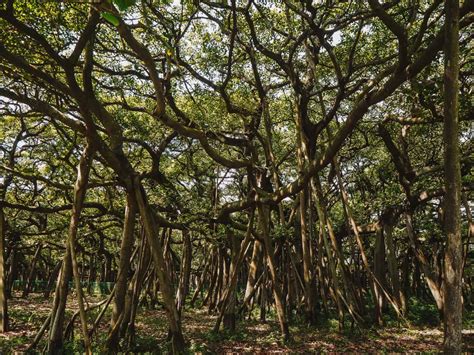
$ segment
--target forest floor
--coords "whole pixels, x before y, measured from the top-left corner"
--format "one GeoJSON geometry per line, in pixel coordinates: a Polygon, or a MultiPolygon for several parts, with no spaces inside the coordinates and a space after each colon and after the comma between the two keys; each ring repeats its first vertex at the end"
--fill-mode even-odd
{"type": "MultiPolygon", "coordinates": [[[[394,325],[376,329],[347,329],[341,332],[337,331],[337,321],[331,320],[316,327],[310,327],[302,325],[290,327],[293,338],[291,342],[283,345],[279,340],[279,331],[277,321],[270,319],[264,323],[257,320],[245,320],[238,323],[237,330],[231,334],[224,332],[217,334],[212,333],[215,317],[204,309],[186,309],[183,320],[184,333],[191,353],[257,353],[261,354],[274,353],[295,353],[318,352],[341,353],[354,352],[358,353],[413,352],[439,352],[442,348],[442,329],[436,326],[428,327],[413,326],[407,327],[394,325]]],[[[31,294],[27,300],[15,296],[9,303],[11,331],[0,335],[0,354],[25,351],[49,313],[52,299],[46,300],[39,294],[31,294]]],[[[150,310],[141,308],[136,321],[137,339],[132,352],[143,352],[160,353],[159,349],[166,349],[166,318],[163,310],[156,309],[150,310]]],[[[469,353],[474,353],[474,329],[464,329],[464,350],[469,353]]],[[[99,350],[107,332],[107,323],[103,321],[94,339],[99,350]]],[[[71,296],[68,305],[68,313],[72,315],[77,306],[71,296]]],[[[71,345],[70,352],[76,352],[80,349],[71,345]]],[[[96,297],[88,301],[94,303],[100,300],[96,297]]],[[[80,338],[79,331],[75,331],[75,337],[80,338]]],[[[97,312],[90,316],[96,317],[97,312]]]]}

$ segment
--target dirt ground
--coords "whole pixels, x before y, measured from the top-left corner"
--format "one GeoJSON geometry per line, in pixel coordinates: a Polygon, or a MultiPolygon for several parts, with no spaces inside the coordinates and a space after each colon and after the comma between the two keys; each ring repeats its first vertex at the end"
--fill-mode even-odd
{"type": "MultiPolygon", "coordinates": [[[[256,353],[260,354],[321,352],[330,353],[341,353],[354,352],[358,353],[413,352],[439,352],[442,348],[442,330],[438,328],[402,327],[390,327],[367,330],[355,329],[351,331],[338,332],[336,327],[330,323],[316,327],[291,326],[292,340],[284,345],[279,340],[278,326],[273,319],[263,323],[257,320],[246,320],[239,322],[237,330],[231,334],[224,332],[215,335],[212,331],[215,315],[209,314],[206,309],[186,310],[184,314],[183,322],[184,332],[191,353],[216,353],[220,354],[241,353],[256,353]]],[[[49,313],[51,300],[44,300],[40,294],[33,294],[27,299],[16,297],[9,301],[11,331],[0,335],[0,354],[25,351],[49,313]]],[[[151,310],[141,309],[136,321],[137,339],[132,352],[148,352],[155,353],[166,352],[166,320],[163,310],[151,310]]],[[[107,333],[107,314],[94,338],[97,353],[100,353],[100,345],[107,333]]],[[[464,350],[469,353],[474,353],[474,329],[465,329],[464,334],[464,350]]],[[[67,313],[72,314],[76,309],[76,302],[70,297],[67,313]]],[[[88,302],[95,303],[101,298],[90,298],[88,302]]],[[[80,334],[77,330],[74,337],[78,338],[80,334]]],[[[41,351],[42,345],[36,350],[41,351]]]]}

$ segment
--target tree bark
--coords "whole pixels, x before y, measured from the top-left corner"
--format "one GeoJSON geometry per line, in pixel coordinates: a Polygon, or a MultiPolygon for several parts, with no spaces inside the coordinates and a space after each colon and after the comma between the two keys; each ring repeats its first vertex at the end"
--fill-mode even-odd
{"type": "Polygon", "coordinates": [[[220,311],[214,327],[216,333],[219,329],[221,321],[224,319],[224,328],[232,330],[235,330],[236,316],[235,307],[236,289],[240,267],[243,261],[250,243],[254,216],[254,209],[250,215],[246,234],[241,244],[238,243],[235,236],[230,235],[232,248],[232,255],[230,275],[226,290],[223,293],[220,311]],[[226,316],[227,318],[227,324],[226,321],[226,316]]]}
{"type": "Polygon", "coordinates": [[[53,288],[55,281],[57,278],[62,266],[62,261],[60,260],[55,266],[51,272],[44,293],[44,298],[47,299],[50,297],[50,294],[53,288]]]}
{"type": "Polygon", "coordinates": [[[253,249],[250,263],[248,272],[246,288],[244,296],[244,299],[248,299],[249,295],[253,293],[257,277],[258,270],[261,269],[262,259],[262,243],[256,239],[253,244],[253,249]]]}
{"type": "Polygon", "coordinates": [[[31,262],[30,271],[28,275],[22,295],[23,299],[27,297],[31,289],[31,285],[34,280],[35,275],[36,271],[36,264],[39,258],[42,248],[42,243],[38,244],[38,245],[32,260],[31,262]]]}
{"type": "Polygon", "coordinates": [[[3,208],[0,207],[0,333],[8,331],[8,316],[7,295],[7,291],[5,275],[5,254],[4,250],[5,234],[5,222],[3,208]]]}
{"type": "Polygon", "coordinates": [[[461,179],[459,148],[459,132],[458,115],[459,101],[458,97],[459,85],[458,81],[459,73],[459,0],[445,0],[444,79],[444,128],[443,132],[444,142],[445,192],[444,206],[445,212],[444,226],[447,239],[444,264],[444,352],[449,353],[460,353],[462,346],[462,244],[460,225],[460,201],[461,179]]]}
{"type": "Polygon", "coordinates": [[[400,278],[397,260],[396,255],[396,251],[395,244],[393,238],[393,220],[383,224],[383,230],[386,249],[386,256],[387,260],[388,272],[390,278],[392,289],[392,293],[397,303],[399,309],[405,314],[406,306],[405,298],[400,285],[400,278]]]}
{"type": "Polygon", "coordinates": [[[282,298],[282,286],[280,281],[278,278],[274,257],[274,246],[270,239],[269,228],[270,224],[268,207],[259,203],[258,206],[259,219],[264,241],[264,248],[271,279],[273,284],[273,293],[278,319],[283,340],[286,341],[290,339],[290,334],[284,301],[282,298]]]}
{"type": "Polygon", "coordinates": [[[176,298],[177,308],[180,315],[185,305],[186,298],[189,292],[189,286],[191,273],[192,251],[192,245],[189,231],[185,230],[186,231],[182,231],[182,241],[183,245],[182,250],[182,259],[181,263],[179,283],[178,290],[176,298]]]}
{"type": "Polygon", "coordinates": [[[125,305],[125,309],[123,313],[123,318],[120,332],[122,336],[127,335],[128,343],[133,343],[135,335],[135,320],[137,312],[138,302],[143,283],[147,273],[150,268],[152,263],[149,246],[145,237],[143,228],[142,227],[139,251],[139,257],[135,272],[127,290],[125,305]]]}
{"type": "Polygon", "coordinates": [[[471,241],[472,236],[473,238],[474,232],[474,223],[470,207],[469,202],[466,196],[466,194],[464,194],[462,198],[464,207],[465,208],[468,225],[468,229],[465,244],[464,242],[463,253],[463,271],[465,270],[466,266],[468,263],[468,257],[471,241]]]}
{"type": "Polygon", "coordinates": [[[204,285],[209,268],[212,264],[213,258],[212,253],[212,251],[210,255],[206,257],[206,261],[205,262],[204,267],[198,279],[197,284],[192,297],[190,301],[190,306],[193,307],[204,285]]]}
{"type": "MultiPolygon", "coordinates": [[[[425,280],[428,287],[434,299],[438,309],[441,315],[443,313],[444,305],[442,286],[438,283],[437,278],[426,256],[418,242],[413,224],[413,217],[411,212],[407,211],[405,214],[407,233],[415,255],[416,261],[418,261],[417,265],[421,265],[425,280]]],[[[414,281],[418,279],[414,274],[414,281]]]]}
{"type": "Polygon", "coordinates": [[[223,291],[221,301],[221,313],[223,316],[223,323],[224,329],[232,332],[235,331],[236,325],[236,318],[235,307],[237,294],[236,289],[239,274],[238,270],[240,265],[241,245],[236,235],[234,235],[230,229],[227,233],[228,242],[231,248],[230,252],[231,258],[230,262],[228,279],[225,290],[223,291]]]}
{"type": "Polygon", "coordinates": [[[308,197],[308,187],[300,192],[300,204],[299,208],[301,241],[302,248],[303,268],[305,314],[306,320],[310,325],[314,325],[316,321],[315,308],[313,290],[312,264],[311,255],[311,241],[309,237],[307,222],[307,207],[308,197]]]}
{"type": "Polygon", "coordinates": [[[331,275],[334,293],[334,300],[336,304],[338,312],[339,329],[342,330],[344,322],[344,312],[342,302],[342,293],[338,278],[336,265],[329,242],[326,229],[329,225],[327,219],[327,213],[323,205],[323,199],[321,186],[318,177],[315,176],[313,184],[315,197],[315,200],[322,238],[324,248],[327,258],[331,275]]]}
{"type": "Polygon", "coordinates": [[[68,245],[70,250],[72,269],[74,278],[80,317],[85,350],[86,354],[92,354],[91,344],[88,331],[86,311],[85,310],[84,298],[76,252],[77,240],[77,234],[79,226],[81,212],[85,198],[87,189],[89,174],[95,150],[89,143],[87,143],[78,165],[77,172],[77,177],[74,189],[74,200],[69,228],[68,245]]]}
{"type": "MultiPolygon", "coordinates": [[[[366,252],[359,232],[358,226],[353,216],[349,201],[349,197],[347,192],[344,187],[341,174],[337,160],[335,160],[335,169],[339,187],[345,211],[345,215],[348,220],[348,223],[354,234],[363,265],[371,282],[371,290],[374,300],[378,299],[381,292],[385,295],[396,312],[399,316],[403,312],[393,300],[381,283],[376,277],[374,273],[370,267],[366,252]]],[[[381,311],[376,309],[377,318],[381,311]]],[[[376,307],[379,307],[376,302],[376,307]]]]}
{"type": "Polygon", "coordinates": [[[150,245],[152,257],[155,265],[155,269],[158,275],[161,291],[170,329],[172,353],[177,354],[184,353],[185,349],[185,343],[181,328],[181,324],[179,314],[174,301],[174,294],[170,280],[169,270],[167,269],[163,255],[163,249],[157,234],[157,227],[151,209],[146,200],[143,189],[137,178],[134,182],[136,198],[141,218],[142,218],[148,243],[150,245]]]}
{"type": "Polygon", "coordinates": [[[69,285],[72,274],[72,270],[70,248],[67,246],[65,256],[63,257],[62,266],[58,278],[55,290],[52,310],[51,311],[51,318],[48,343],[48,354],[56,354],[61,352],[63,348],[63,333],[65,310],[69,285]]]}
{"type": "Polygon", "coordinates": [[[378,325],[383,325],[383,319],[382,317],[385,301],[382,289],[386,287],[386,282],[385,273],[386,269],[385,260],[385,247],[384,236],[382,227],[378,225],[376,233],[375,249],[374,254],[374,276],[380,283],[375,285],[375,319],[378,325]]]}
{"type": "Polygon", "coordinates": [[[112,352],[117,352],[120,335],[121,323],[124,318],[123,314],[124,312],[126,292],[127,292],[128,280],[130,269],[130,264],[134,240],[134,231],[136,212],[136,203],[133,194],[127,192],[127,203],[125,211],[124,225],[123,229],[118,273],[115,285],[115,291],[113,303],[113,308],[109,334],[107,341],[107,349],[112,352]]]}

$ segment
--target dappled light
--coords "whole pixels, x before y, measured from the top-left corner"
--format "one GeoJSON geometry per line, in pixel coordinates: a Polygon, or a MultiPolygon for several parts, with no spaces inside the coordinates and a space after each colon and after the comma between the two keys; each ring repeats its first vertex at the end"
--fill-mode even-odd
{"type": "Polygon", "coordinates": [[[0,354],[17,352],[59,354],[82,353],[283,353],[474,352],[474,178],[473,79],[472,40],[474,1],[444,0],[427,1],[195,0],[106,0],[78,1],[0,0],[0,354]]]}

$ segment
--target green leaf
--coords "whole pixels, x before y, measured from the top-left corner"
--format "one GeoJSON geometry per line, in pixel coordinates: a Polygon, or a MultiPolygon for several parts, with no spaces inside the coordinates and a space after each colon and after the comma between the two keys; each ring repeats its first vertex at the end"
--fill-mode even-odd
{"type": "Polygon", "coordinates": [[[119,20],[116,16],[111,13],[107,12],[102,12],[101,15],[104,19],[113,25],[117,27],[119,24],[119,20]]]}
{"type": "Polygon", "coordinates": [[[131,6],[135,4],[136,0],[114,0],[112,1],[116,4],[120,11],[124,11],[128,9],[131,6]]]}

